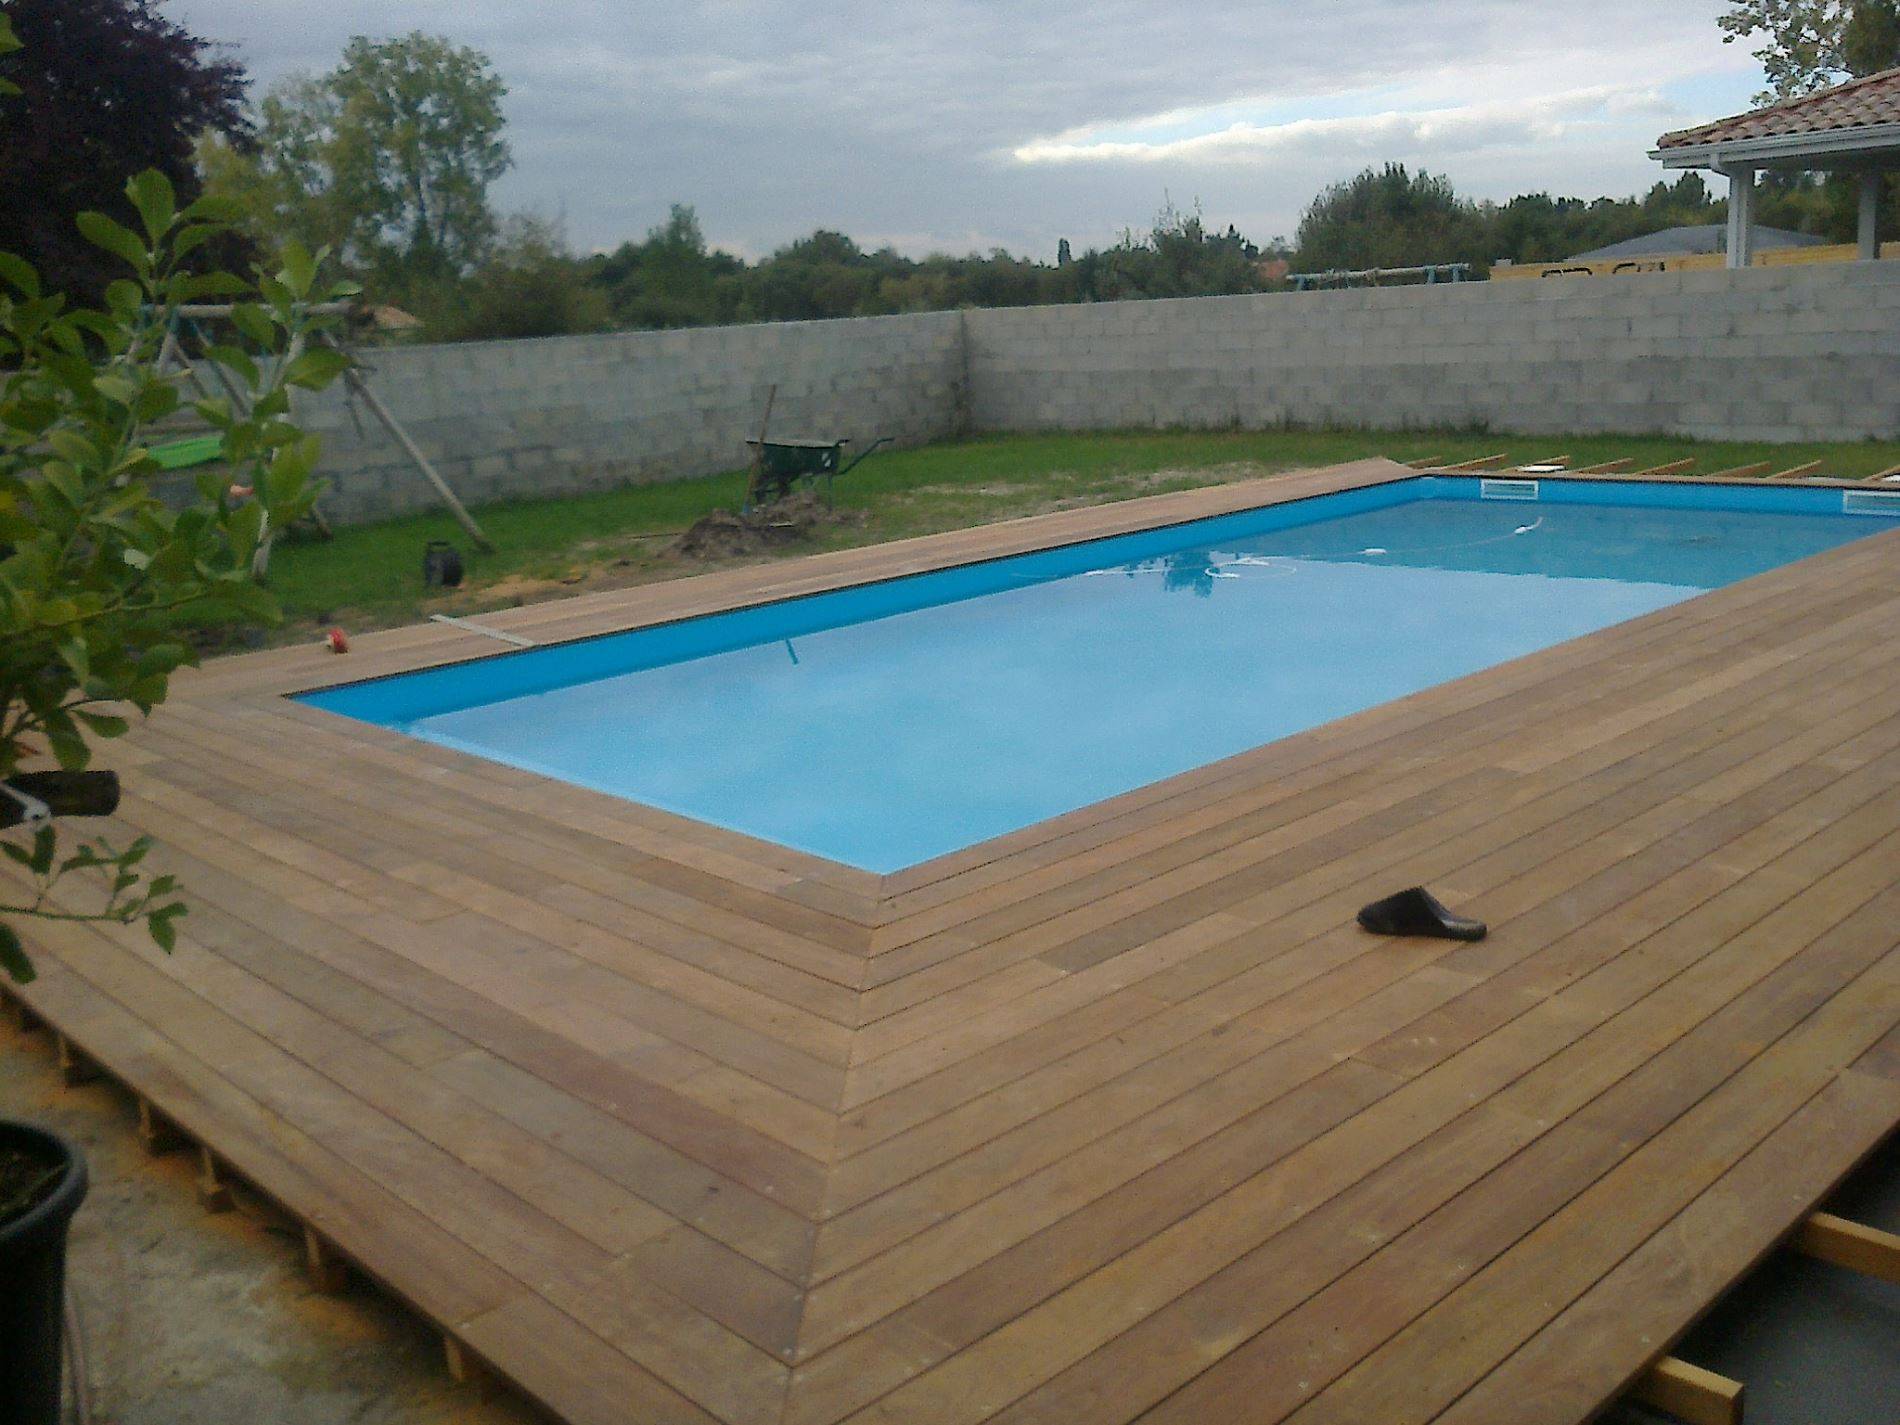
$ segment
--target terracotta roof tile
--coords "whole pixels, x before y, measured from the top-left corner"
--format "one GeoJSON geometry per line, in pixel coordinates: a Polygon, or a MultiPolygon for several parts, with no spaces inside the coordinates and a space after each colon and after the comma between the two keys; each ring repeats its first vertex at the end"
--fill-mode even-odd
{"type": "Polygon", "coordinates": [[[1900,122],[1900,67],[1851,81],[1811,94],[1786,100],[1763,109],[1664,135],[1657,141],[1659,150],[1765,137],[1826,132],[1900,122]]]}

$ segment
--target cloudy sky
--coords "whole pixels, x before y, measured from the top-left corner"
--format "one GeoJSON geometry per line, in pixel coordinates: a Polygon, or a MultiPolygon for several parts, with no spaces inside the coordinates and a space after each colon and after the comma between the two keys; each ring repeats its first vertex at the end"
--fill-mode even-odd
{"type": "Polygon", "coordinates": [[[1393,159],[1448,174],[1463,194],[1502,199],[1523,191],[1628,195],[1660,176],[1644,155],[1659,132],[1749,107],[1762,75],[1745,47],[1720,43],[1720,0],[1597,0],[1585,5],[1532,0],[1194,0],[1102,0],[1070,5],[967,0],[165,0],[164,11],[202,36],[227,43],[262,86],[291,71],[331,68],[348,37],[430,30],[488,53],[511,88],[506,104],[516,167],[495,192],[501,205],[562,217],[577,247],[602,247],[644,232],[676,201],[694,204],[713,241],[755,257],[822,224],[915,254],[1001,247],[1047,258],[1063,236],[1080,250],[1147,223],[1166,197],[1261,240],[1291,232],[1315,191],[1368,165],[1393,159]]]}

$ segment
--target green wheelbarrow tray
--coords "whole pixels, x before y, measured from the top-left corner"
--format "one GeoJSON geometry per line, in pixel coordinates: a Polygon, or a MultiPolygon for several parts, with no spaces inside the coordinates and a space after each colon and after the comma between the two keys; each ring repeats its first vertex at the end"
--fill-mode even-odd
{"type": "Polygon", "coordinates": [[[850,439],[748,439],[746,443],[757,451],[756,475],[748,504],[766,504],[785,498],[800,482],[810,487],[822,478],[829,501],[832,480],[847,473],[892,438],[880,437],[848,463],[843,463],[843,447],[850,443],[850,439]]]}

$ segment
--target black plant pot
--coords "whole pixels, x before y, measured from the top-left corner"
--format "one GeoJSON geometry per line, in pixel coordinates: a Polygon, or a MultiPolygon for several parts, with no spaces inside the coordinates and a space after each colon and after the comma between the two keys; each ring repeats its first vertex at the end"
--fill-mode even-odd
{"type": "Polygon", "coordinates": [[[61,1406],[61,1355],[63,1287],[68,1227],[88,1188],[86,1164],[78,1149],[60,1136],[24,1123],[0,1120],[0,1148],[24,1149],[64,1168],[55,1188],[25,1214],[0,1225],[0,1420],[12,1425],[59,1425],[61,1406]]]}

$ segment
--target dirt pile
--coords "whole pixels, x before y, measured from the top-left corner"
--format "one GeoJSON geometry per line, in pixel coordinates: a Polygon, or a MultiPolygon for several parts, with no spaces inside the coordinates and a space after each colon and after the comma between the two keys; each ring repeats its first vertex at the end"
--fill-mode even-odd
{"type": "Polygon", "coordinates": [[[695,522],[671,546],[668,552],[685,558],[711,561],[744,557],[808,539],[820,528],[864,524],[863,511],[842,511],[827,506],[822,499],[811,493],[798,493],[745,514],[717,509],[695,522]]]}

